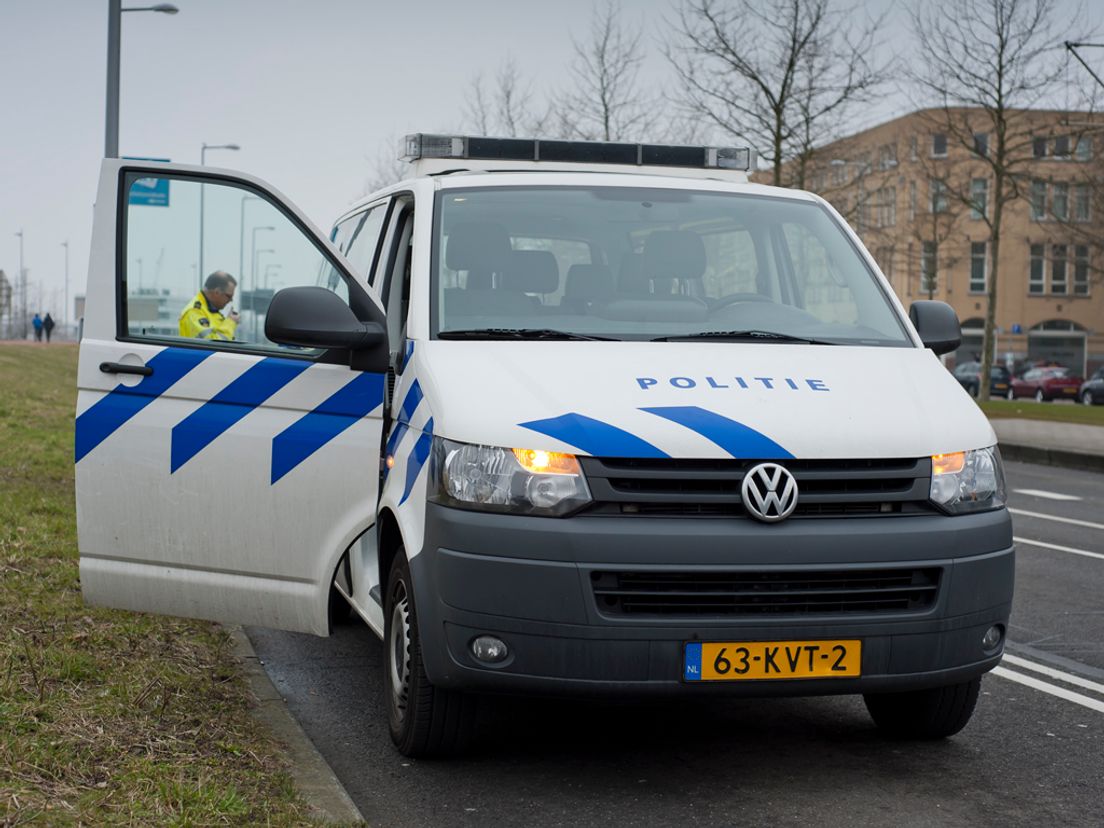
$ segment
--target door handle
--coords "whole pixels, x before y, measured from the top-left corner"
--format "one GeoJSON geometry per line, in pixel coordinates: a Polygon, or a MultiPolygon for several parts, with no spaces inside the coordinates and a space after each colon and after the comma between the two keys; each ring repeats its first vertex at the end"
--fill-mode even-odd
{"type": "Polygon", "coordinates": [[[105,373],[126,374],[131,374],[143,376],[149,376],[154,373],[153,368],[145,365],[132,365],[114,362],[102,362],[99,366],[100,371],[105,373]]]}

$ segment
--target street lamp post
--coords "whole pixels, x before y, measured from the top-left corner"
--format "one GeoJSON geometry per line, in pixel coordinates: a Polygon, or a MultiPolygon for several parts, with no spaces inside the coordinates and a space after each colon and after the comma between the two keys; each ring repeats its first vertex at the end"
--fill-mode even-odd
{"type": "Polygon", "coordinates": [[[68,320],[69,284],[69,241],[67,240],[61,243],[65,251],[65,258],[64,275],[65,279],[64,300],[62,319],[63,325],[67,326],[68,320]]]}
{"type": "Polygon", "coordinates": [[[281,269],[283,264],[279,263],[270,263],[265,265],[264,276],[264,284],[266,289],[268,288],[269,280],[269,274],[271,271],[281,269]]]}
{"type": "MultiPolygon", "coordinates": [[[[251,233],[251,256],[250,260],[251,272],[251,276],[249,282],[251,288],[250,309],[252,311],[254,332],[254,338],[256,338],[256,314],[254,310],[255,300],[254,302],[255,293],[258,288],[256,263],[257,255],[257,233],[260,231],[275,231],[275,226],[260,226],[252,228],[251,233]]],[[[244,282],[244,272],[241,276],[244,282]]]]}
{"type": "Polygon", "coordinates": [[[17,283],[19,285],[20,295],[22,324],[21,325],[22,337],[25,341],[28,335],[27,322],[27,288],[24,264],[24,233],[22,229],[14,234],[19,238],[19,271],[17,283]]]}
{"type": "Polygon", "coordinates": [[[173,15],[180,11],[176,6],[166,3],[142,7],[121,8],[122,0],[109,0],[106,105],[105,130],[105,158],[118,158],[119,110],[120,61],[121,12],[150,11],[173,15]]]}
{"type": "MultiPolygon", "coordinates": [[[[205,186],[201,181],[200,186],[200,207],[199,230],[199,256],[198,260],[199,274],[201,281],[204,277],[204,212],[205,186]]],[[[240,150],[240,146],[233,143],[214,145],[210,145],[204,142],[201,148],[201,157],[200,166],[205,165],[205,155],[208,150],[225,150],[236,151],[240,150]]]]}

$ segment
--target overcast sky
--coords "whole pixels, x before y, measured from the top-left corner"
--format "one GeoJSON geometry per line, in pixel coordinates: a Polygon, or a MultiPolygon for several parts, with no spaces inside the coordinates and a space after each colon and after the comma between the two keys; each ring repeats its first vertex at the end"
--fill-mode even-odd
{"type": "MultiPolygon", "coordinates": [[[[539,90],[553,87],[567,74],[572,34],[584,38],[595,0],[405,0],[176,0],[180,14],[125,13],[122,28],[120,154],[198,163],[202,143],[238,143],[240,152],[208,151],[207,164],[243,170],[262,177],[294,201],[324,230],[349,202],[362,195],[382,146],[391,136],[460,126],[464,97],[476,72],[493,73],[508,53],[539,90]]],[[[41,283],[44,309],[60,311],[64,255],[61,242],[70,241],[70,298],[84,291],[95,187],[103,151],[107,0],[0,0],[0,198],[0,266],[13,282],[19,266],[17,230],[23,228],[33,306],[41,283]]],[[[674,0],[622,0],[626,18],[646,28],[649,58],[645,76],[660,84],[668,74],[655,43],[674,0]]],[[[887,118],[908,110],[909,101],[891,94],[878,110],[887,118]]],[[[892,22],[896,49],[906,34],[898,12],[892,22]]],[[[869,0],[873,12],[891,8],[894,0],[869,0]]]]}

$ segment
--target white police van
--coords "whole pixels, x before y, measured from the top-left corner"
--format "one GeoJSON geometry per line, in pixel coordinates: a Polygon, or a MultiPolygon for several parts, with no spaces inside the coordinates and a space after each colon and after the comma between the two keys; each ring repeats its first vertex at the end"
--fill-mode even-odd
{"type": "Polygon", "coordinates": [[[959,322],[944,303],[916,301],[907,314],[857,237],[828,203],[808,193],[747,184],[748,150],[417,135],[408,138],[412,178],[368,197],[339,219],[328,239],[278,192],[253,177],[208,168],[111,159],[104,162],[96,207],[76,420],[77,504],[82,588],[89,603],[328,635],[337,603],[346,601],[384,641],[391,736],[403,754],[426,755],[458,751],[471,732],[478,698],[485,693],[739,695],[863,694],[875,723],[890,734],[930,739],[956,733],[972,714],[982,675],[1000,661],[1012,598],[1014,553],[999,456],[990,424],[934,355],[957,347],[959,322]],[[237,280],[224,316],[239,320],[233,341],[174,336],[178,314],[207,298],[205,277],[216,270],[237,280]]]}

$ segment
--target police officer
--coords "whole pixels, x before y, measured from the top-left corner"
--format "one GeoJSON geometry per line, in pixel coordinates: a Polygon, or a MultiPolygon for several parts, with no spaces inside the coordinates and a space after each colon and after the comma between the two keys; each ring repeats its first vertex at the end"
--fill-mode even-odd
{"type": "Polygon", "coordinates": [[[179,328],[181,337],[226,341],[233,340],[240,317],[237,312],[231,312],[228,317],[223,315],[222,310],[232,301],[237,283],[231,275],[224,271],[215,271],[206,278],[203,288],[182,312],[179,318],[179,328]]]}

